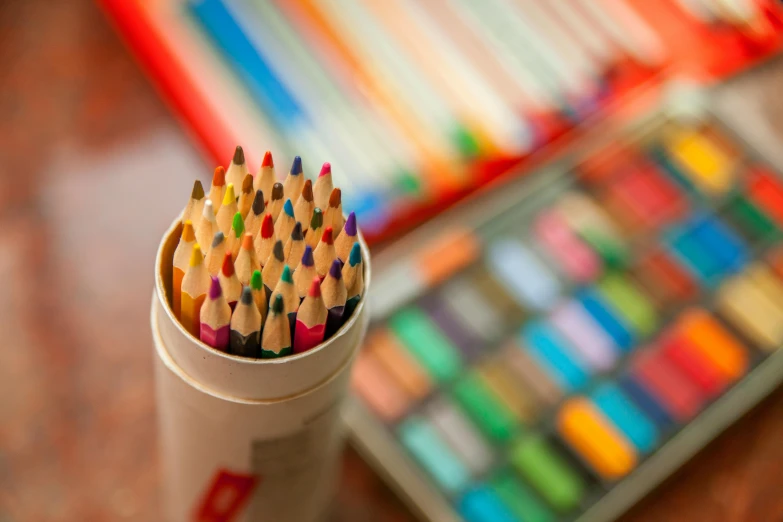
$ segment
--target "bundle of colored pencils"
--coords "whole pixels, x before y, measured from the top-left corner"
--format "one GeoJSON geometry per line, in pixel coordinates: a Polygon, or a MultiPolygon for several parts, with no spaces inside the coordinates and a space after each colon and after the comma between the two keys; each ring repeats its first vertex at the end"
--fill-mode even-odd
{"type": "Polygon", "coordinates": [[[200,181],[195,181],[190,198],[182,214],[182,234],[173,257],[173,306],[175,315],[186,330],[213,348],[235,355],[259,358],[275,358],[310,350],[334,334],[353,314],[364,290],[363,267],[355,214],[343,215],[340,189],[333,187],[330,163],[324,163],[315,182],[305,178],[300,157],[295,157],[291,169],[282,182],[278,181],[271,152],[266,152],[259,171],[254,175],[248,169],[242,148],[238,146],[227,170],[220,166],[215,169],[209,193],[205,193],[200,181]]]}

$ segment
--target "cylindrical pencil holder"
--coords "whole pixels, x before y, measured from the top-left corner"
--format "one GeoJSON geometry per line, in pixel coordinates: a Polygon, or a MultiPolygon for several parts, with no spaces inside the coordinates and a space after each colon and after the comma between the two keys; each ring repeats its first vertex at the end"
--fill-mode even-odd
{"type": "MultiPolygon", "coordinates": [[[[171,309],[172,256],[181,232],[181,224],[177,220],[166,233],[157,254],[155,284],[151,318],[156,357],[157,398],[165,512],[168,522],[309,522],[324,519],[337,484],[337,467],[344,438],[339,417],[339,407],[348,390],[352,362],[366,331],[369,315],[363,298],[352,316],[334,336],[310,351],[278,359],[254,359],[232,356],[209,347],[189,334],[174,316],[171,309]]],[[[370,279],[369,253],[363,238],[358,236],[363,252],[365,285],[370,279]]]]}

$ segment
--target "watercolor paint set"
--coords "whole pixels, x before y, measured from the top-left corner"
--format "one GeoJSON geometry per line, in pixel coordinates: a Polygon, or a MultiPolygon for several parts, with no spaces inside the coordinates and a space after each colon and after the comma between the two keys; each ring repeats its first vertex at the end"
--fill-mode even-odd
{"type": "Polygon", "coordinates": [[[478,522],[612,520],[645,494],[779,383],[783,372],[783,216],[783,178],[713,116],[672,110],[661,112],[618,133],[601,133],[555,164],[501,191],[456,208],[376,257],[371,326],[354,370],[352,407],[344,414],[358,449],[422,516],[428,520],[478,522]]]}

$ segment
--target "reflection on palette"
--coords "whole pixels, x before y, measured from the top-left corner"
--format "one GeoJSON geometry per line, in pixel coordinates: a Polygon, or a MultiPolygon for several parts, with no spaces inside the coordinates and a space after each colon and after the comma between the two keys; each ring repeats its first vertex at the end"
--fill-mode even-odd
{"type": "Polygon", "coordinates": [[[361,414],[347,415],[358,444],[429,519],[473,522],[574,520],[582,516],[612,519],[752,403],[783,374],[778,348],[783,341],[783,182],[778,174],[712,122],[669,119],[651,124],[629,141],[617,141],[560,173],[541,173],[551,176],[509,210],[472,230],[457,232],[378,278],[375,293],[385,297],[357,363],[353,386],[361,414]]]}

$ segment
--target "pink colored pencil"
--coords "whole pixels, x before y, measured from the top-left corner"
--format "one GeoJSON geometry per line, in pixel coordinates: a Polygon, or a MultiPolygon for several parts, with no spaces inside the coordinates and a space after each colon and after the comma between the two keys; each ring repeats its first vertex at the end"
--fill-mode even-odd
{"type": "Polygon", "coordinates": [[[212,276],[210,288],[206,299],[200,311],[200,339],[209,346],[222,351],[227,351],[229,346],[230,336],[230,331],[231,309],[223,294],[218,277],[212,276]]]}
{"type": "Polygon", "coordinates": [[[327,310],[322,299],[320,285],[320,280],[316,275],[312,281],[310,288],[299,309],[297,316],[293,346],[294,353],[301,353],[310,350],[322,342],[325,334],[327,315],[327,310]]]}

